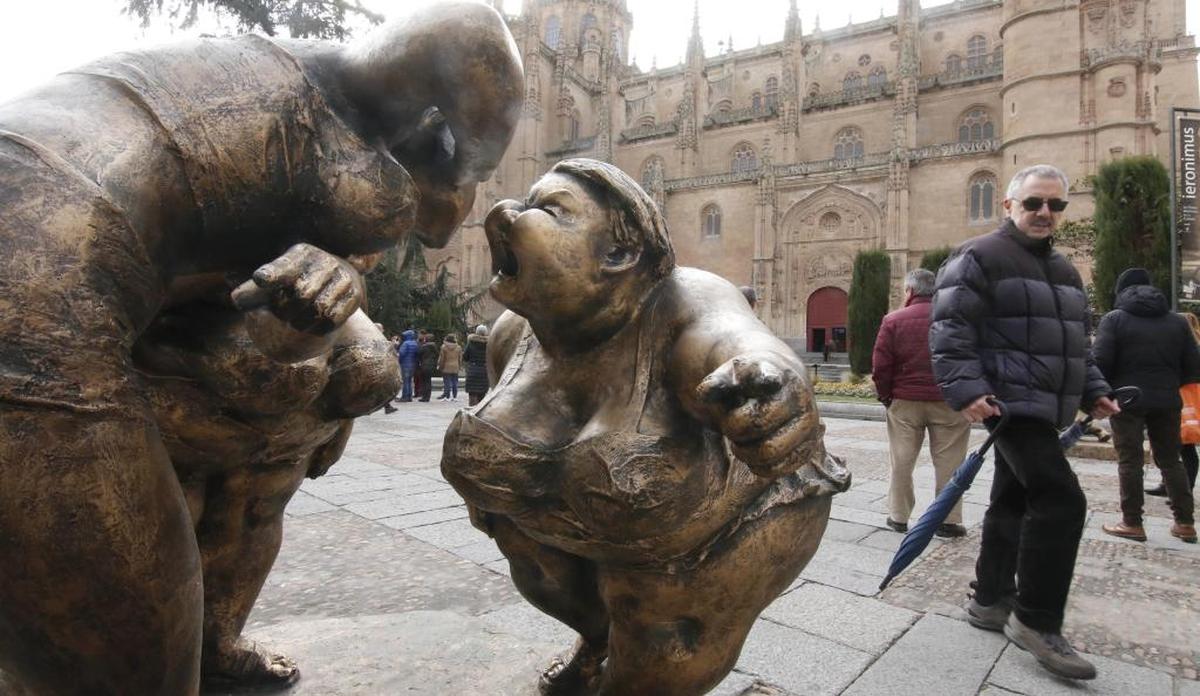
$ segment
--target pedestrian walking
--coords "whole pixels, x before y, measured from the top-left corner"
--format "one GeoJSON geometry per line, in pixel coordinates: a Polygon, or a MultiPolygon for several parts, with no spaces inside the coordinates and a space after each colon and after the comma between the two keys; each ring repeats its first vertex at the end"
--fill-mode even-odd
{"type": "Polygon", "coordinates": [[[1194,522],[1194,503],[1187,475],[1180,460],[1181,385],[1200,382],[1200,352],[1187,321],[1169,310],[1167,298],[1151,282],[1150,274],[1143,268],[1130,268],[1117,277],[1115,308],[1103,317],[1097,329],[1093,349],[1096,364],[1113,387],[1136,386],[1143,392],[1138,402],[1110,418],[1118,464],[1122,521],[1103,525],[1103,531],[1114,536],[1141,541],[1147,538],[1143,523],[1144,438],[1148,435],[1155,463],[1161,473],[1174,517],[1170,534],[1186,542],[1195,543],[1197,538],[1194,522]]]}
{"type": "MultiPolygon", "coordinates": [[[[913,471],[927,432],[929,437],[929,449],[935,472],[935,492],[940,492],[965,457],[969,443],[970,423],[946,404],[933,375],[929,343],[931,303],[935,285],[935,275],[927,269],[917,269],[907,275],[904,282],[906,306],[885,316],[878,332],[872,355],[872,375],[878,399],[885,405],[891,468],[889,489],[887,526],[897,532],[906,532],[915,501],[913,471]]],[[[953,508],[935,533],[941,537],[961,537],[967,533],[962,521],[961,500],[953,508]]]]}
{"type": "Polygon", "coordinates": [[[941,268],[934,297],[930,341],[934,375],[948,404],[972,422],[983,422],[994,429],[1000,412],[990,399],[1005,401],[1011,418],[995,439],[995,471],[976,569],[975,593],[966,607],[969,623],[980,628],[1002,631],[1017,645],[1033,654],[1045,669],[1066,678],[1091,679],[1097,675],[1094,666],[1077,654],[1060,632],[1086,513],[1086,498],[1060,446],[1057,429],[1069,426],[1081,404],[1095,417],[1106,417],[1119,411],[1107,383],[1091,359],[1087,343],[1089,319],[1087,299],[1079,273],[1063,255],[1053,249],[1052,238],[1067,205],[1068,178],[1061,170],[1047,164],[1020,169],[1009,183],[1003,204],[1007,217],[999,229],[961,244],[941,268]]]}
{"type": "Polygon", "coordinates": [[[419,344],[416,339],[416,332],[410,328],[402,333],[403,339],[398,349],[398,359],[402,373],[402,383],[401,402],[411,402],[413,398],[414,374],[418,361],[419,344]]]}
{"type": "MultiPolygon", "coordinates": [[[[1198,456],[1196,444],[1185,443],[1181,447],[1181,459],[1188,478],[1189,490],[1193,492],[1193,499],[1198,472],[1200,468],[1200,456],[1198,456]]],[[[1195,340],[1200,344],[1200,321],[1195,314],[1188,312],[1179,313],[1187,322],[1195,340]]],[[[1145,493],[1152,496],[1165,497],[1167,493],[1164,483],[1160,481],[1156,486],[1146,489],[1145,493]]]]}
{"type": "Polygon", "coordinates": [[[432,378],[437,367],[440,354],[440,349],[433,334],[426,334],[423,338],[423,342],[420,346],[419,360],[421,395],[419,400],[423,402],[429,402],[431,397],[432,383],[432,378]]]}
{"type": "Polygon", "coordinates": [[[455,335],[451,333],[446,335],[440,349],[437,367],[443,378],[443,392],[439,400],[457,401],[459,373],[461,367],[462,347],[458,345],[455,335]]]}
{"type": "Polygon", "coordinates": [[[488,335],[489,331],[487,325],[479,324],[467,340],[467,345],[464,350],[463,359],[466,365],[466,373],[465,390],[468,395],[470,407],[476,405],[488,390],[489,385],[486,362],[488,335]]]}

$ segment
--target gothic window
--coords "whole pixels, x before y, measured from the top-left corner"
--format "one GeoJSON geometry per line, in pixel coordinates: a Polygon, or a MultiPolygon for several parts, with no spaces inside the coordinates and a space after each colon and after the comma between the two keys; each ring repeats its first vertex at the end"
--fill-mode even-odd
{"type": "Polygon", "coordinates": [[[557,15],[552,15],[546,19],[545,32],[545,43],[552,48],[557,48],[560,40],[561,26],[561,22],[557,15]]]}
{"type": "Polygon", "coordinates": [[[839,160],[854,159],[863,157],[864,153],[864,147],[862,137],[862,133],[857,127],[847,127],[838,132],[835,138],[834,155],[834,159],[839,160]]]}
{"type": "Polygon", "coordinates": [[[952,73],[959,72],[962,68],[962,57],[956,54],[950,54],[946,59],[946,71],[952,73]]]}
{"type": "Polygon", "coordinates": [[[860,74],[856,71],[852,71],[847,73],[843,81],[843,91],[849,91],[861,89],[863,85],[863,80],[860,74]]]}
{"type": "Polygon", "coordinates": [[[747,143],[742,143],[733,149],[732,158],[732,173],[737,173],[755,171],[758,167],[758,162],[756,153],[753,147],[747,143]]]}
{"type": "Polygon", "coordinates": [[[882,66],[877,66],[869,73],[867,81],[868,87],[877,87],[882,88],[887,82],[887,70],[882,66]]]}
{"type": "Polygon", "coordinates": [[[987,45],[987,39],[982,35],[975,35],[968,40],[967,45],[967,68],[972,70],[982,68],[986,66],[988,52],[987,45]]]}
{"type": "Polygon", "coordinates": [[[754,110],[759,110],[762,106],[762,95],[758,92],[753,92],[751,100],[751,105],[754,110]]]}
{"type": "Polygon", "coordinates": [[[704,208],[701,215],[702,219],[702,224],[703,236],[708,239],[719,238],[721,234],[721,213],[719,207],[714,204],[710,204],[704,208]]]}
{"type": "Polygon", "coordinates": [[[654,156],[647,159],[642,168],[641,183],[643,189],[649,190],[657,184],[662,182],[664,178],[664,163],[661,157],[654,156]]]}
{"type": "Polygon", "coordinates": [[[779,92],[778,79],[773,76],[767,79],[765,85],[765,104],[767,108],[775,108],[778,103],[778,90],[779,92]]]}
{"type": "Polygon", "coordinates": [[[587,33],[589,29],[594,29],[597,25],[597,18],[592,14],[587,12],[581,20],[580,31],[580,36],[582,37],[587,33]]]}
{"type": "Polygon", "coordinates": [[[995,176],[987,172],[978,174],[971,179],[969,186],[969,221],[974,222],[984,222],[992,220],[995,216],[995,203],[996,181],[995,176]]]}
{"type": "Polygon", "coordinates": [[[827,235],[831,235],[837,232],[841,225],[841,217],[835,212],[830,211],[822,215],[819,221],[819,225],[821,232],[827,235]]]}
{"type": "Polygon", "coordinates": [[[612,50],[618,62],[623,63],[624,38],[622,30],[619,28],[614,30],[612,37],[612,50]]]}
{"type": "Polygon", "coordinates": [[[966,113],[960,121],[958,132],[958,142],[962,143],[975,142],[992,139],[995,135],[994,126],[987,111],[982,108],[973,108],[966,113]]]}
{"type": "Polygon", "coordinates": [[[999,69],[1003,64],[1003,46],[998,44],[994,48],[992,52],[992,64],[999,69]]]}
{"type": "Polygon", "coordinates": [[[574,108],[568,118],[567,127],[567,131],[565,140],[570,141],[578,140],[580,136],[581,116],[580,112],[574,108]]]}

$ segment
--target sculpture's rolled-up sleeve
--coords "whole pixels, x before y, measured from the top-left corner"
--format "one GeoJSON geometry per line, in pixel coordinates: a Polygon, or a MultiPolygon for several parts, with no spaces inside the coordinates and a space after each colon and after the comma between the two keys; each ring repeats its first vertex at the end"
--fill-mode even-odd
{"type": "Polygon", "coordinates": [[[956,411],[964,409],[981,396],[995,393],[985,373],[979,353],[980,342],[979,329],[991,311],[986,289],[986,278],[975,257],[969,250],[948,259],[939,272],[933,301],[932,320],[929,337],[934,377],[946,402],[956,411]]]}

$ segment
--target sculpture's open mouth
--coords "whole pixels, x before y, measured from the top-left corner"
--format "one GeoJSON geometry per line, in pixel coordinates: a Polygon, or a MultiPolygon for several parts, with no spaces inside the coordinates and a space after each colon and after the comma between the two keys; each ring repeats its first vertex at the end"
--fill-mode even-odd
{"type": "Polygon", "coordinates": [[[519,275],[520,265],[516,256],[501,235],[494,239],[489,239],[492,258],[492,273],[505,278],[514,278],[519,275]]]}

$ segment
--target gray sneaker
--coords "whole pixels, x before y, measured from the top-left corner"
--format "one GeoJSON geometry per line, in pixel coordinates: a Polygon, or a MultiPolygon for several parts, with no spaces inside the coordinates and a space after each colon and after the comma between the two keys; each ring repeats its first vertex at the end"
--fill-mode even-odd
{"type": "Polygon", "coordinates": [[[1004,633],[1018,647],[1032,654],[1044,668],[1052,673],[1065,678],[1083,680],[1094,679],[1097,675],[1094,665],[1081,657],[1061,634],[1040,632],[1026,625],[1013,612],[1004,627],[1004,633]]]}
{"type": "Polygon", "coordinates": [[[998,632],[1002,632],[1004,628],[1012,609],[1011,602],[1007,600],[1001,600],[990,606],[986,606],[979,603],[972,597],[964,607],[968,623],[973,626],[981,629],[998,632]]]}

